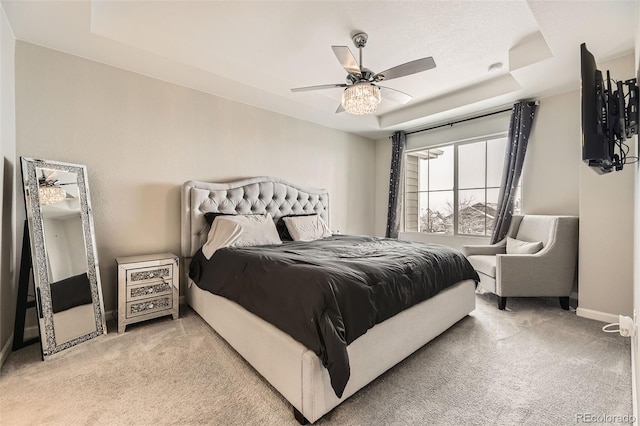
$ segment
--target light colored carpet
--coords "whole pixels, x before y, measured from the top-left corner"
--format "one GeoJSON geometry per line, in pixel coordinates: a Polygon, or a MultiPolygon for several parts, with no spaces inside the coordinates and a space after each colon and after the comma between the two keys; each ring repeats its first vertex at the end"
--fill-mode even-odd
{"type": "MultiPolygon", "coordinates": [[[[617,335],[603,333],[599,322],[576,317],[574,312],[561,311],[557,299],[509,299],[507,311],[498,311],[493,295],[478,295],[476,311],[315,423],[322,425],[509,425],[513,424],[548,425],[576,424],[577,414],[631,415],[632,411],[630,353],[629,340],[617,335]]],[[[0,372],[0,425],[168,425],[296,425],[290,405],[191,310],[183,307],[179,321],[168,318],[133,325],[121,336],[114,332],[61,353],[44,362],[40,361],[37,344],[13,353],[0,372]]]]}

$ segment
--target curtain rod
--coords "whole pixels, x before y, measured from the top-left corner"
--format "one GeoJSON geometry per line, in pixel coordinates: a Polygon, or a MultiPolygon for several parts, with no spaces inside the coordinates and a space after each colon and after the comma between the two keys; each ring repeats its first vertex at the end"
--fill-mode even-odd
{"type": "Polygon", "coordinates": [[[502,113],[512,111],[512,108],[507,108],[505,109],[485,114],[456,121],[427,128],[413,131],[409,132],[405,132],[405,135],[409,135],[413,134],[432,130],[443,127],[450,126],[464,122],[471,121],[477,119],[502,113]]]}

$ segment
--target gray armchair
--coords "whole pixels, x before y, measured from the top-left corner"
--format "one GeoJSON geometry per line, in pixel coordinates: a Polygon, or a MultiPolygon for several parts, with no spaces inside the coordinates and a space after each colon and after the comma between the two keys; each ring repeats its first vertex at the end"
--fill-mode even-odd
{"type": "Polygon", "coordinates": [[[463,246],[463,252],[479,274],[481,287],[497,295],[499,309],[505,310],[507,297],[559,297],[561,308],[569,310],[569,297],[576,279],[578,248],[578,218],[571,216],[526,215],[513,217],[507,237],[495,245],[471,245],[463,246]],[[542,242],[542,248],[530,255],[521,252],[536,251],[535,242],[542,242]],[[507,248],[507,238],[516,239],[509,241],[509,255],[507,248]],[[525,245],[525,241],[533,244],[525,245]]]}

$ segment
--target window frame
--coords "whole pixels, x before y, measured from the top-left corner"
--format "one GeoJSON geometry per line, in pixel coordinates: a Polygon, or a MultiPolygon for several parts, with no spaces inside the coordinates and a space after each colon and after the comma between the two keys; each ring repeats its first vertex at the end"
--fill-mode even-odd
{"type": "MultiPolygon", "coordinates": [[[[453,147],[453,188],[450,190],[436,190],[416,191],[418,202],[418,225],[417,230],[411,230],[407,231],[406,227],[408,210],[406,201],[408,193],[405,186],[403,190],[403,201],[402,224],[403,232],[414,232],[422,234],[451,237],[476,238],[489,238],[492,236],[487,234],[487,218],[485,210],[484,223],[485,235],[463,233],[459,232],[459,204],[461,188],[459,186],[459,147],[470,144],[480,142],[485,142],[484,159],[484,187],[464,188],[461,191],[472,190],[484,190],[485,205],[489,189],[500,189],[500,187],[488,186],[488,144],[491,140],[507,138],[508,134],[506,131],[494,134],[470,138],[452,142],[446,142],[413,148],[405,151],[405,158],[413,153],[423,151],[434,149],[441,149],[447,147],[453,147]],[[446,191],[453,191],[453,234],[443,234],[425,231],[420,231],[420,215],[419,202],[420,194],[434,192],[442,192],[446,191]]],[[[518,185],[520,192],[520,210],[522,210],[523,200],[522,175],[518,185]]],[[[427,177],[427,186],[429,189],[430,177],[427,177]]],[[[420,168],[418,168],[418,182],[420,178],[420,168]]],[[[403,178],[406,185],[406,174],[403,178]]]]}

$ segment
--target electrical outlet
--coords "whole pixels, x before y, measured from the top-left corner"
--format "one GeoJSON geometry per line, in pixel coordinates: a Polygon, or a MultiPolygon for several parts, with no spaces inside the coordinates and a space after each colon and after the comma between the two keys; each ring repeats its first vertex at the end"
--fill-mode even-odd
{"type": "Polygon", "coordinates": [[[625,337],[630,337],[635,335],[635,326],[634,321],[631,317],[619,315],[619,334],[625,337]]]}

